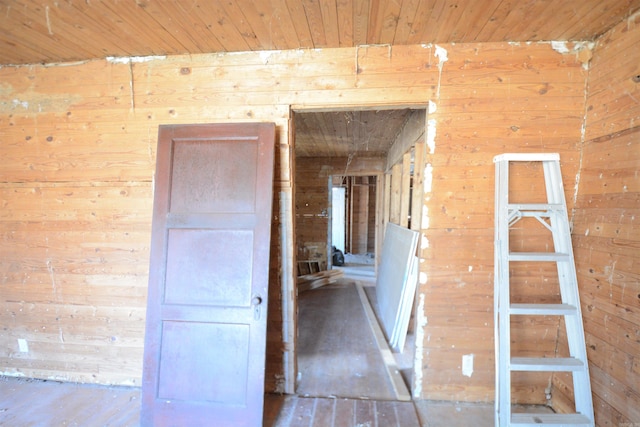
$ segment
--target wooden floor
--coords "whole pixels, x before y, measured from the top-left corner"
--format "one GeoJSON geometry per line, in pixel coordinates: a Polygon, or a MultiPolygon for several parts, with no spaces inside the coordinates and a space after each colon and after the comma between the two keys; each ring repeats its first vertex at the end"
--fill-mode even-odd
{"type": "Polygon", "coordinates": [[[304,292],[299,295],[298,381],[297,394],[301,396],[358,398],[392,400],[396,397],[386,371],[384,362],[368,323],[365,312],[353,280],[347,279],[340,279],[337,284],[304,292]]]}
{"type": "Polygon", "coordinates": [[[280,397],[267,395],[265,401],[265,408],[264,427],[417,427],[421,427],[413,402],[382,401],[336,398],[307,398],[295,396],[280,397]]]}
{"type": "MultiPolygon", "coordinates": [[[[108,426],[119,427],[138,427],[140,416],[140,388],[96,386],[68,383],[0,377],[0,426],[15,427],[52,427],[67,426],[100,427],[108,426]]],[[[369,426],[374,427],[420,427],[414,406],[411,402],[377,401],[353,399],[310,398],[289,396],[265,395],[264,427],[341,427],[369,426]]]]}
{"type": "MultiPolygon", "coordinates": [[[[379,401],[335,398],[307,398],[295,396],[265,395],[264,427],[419,427],[448,427],[493,426],[493,404],[420,401],[410,402],[379,401]]],[[[15,427],[48,427],[71,426],[96,427],[138,427],[140,412],[140,388],[97,386],[0,377],[0,426],[15,427]]],[[[534,408],[538,413],[546,408],[534,408]]],[[[520,408],[521,412],[532,408],[520,408]]]]}
{"type": "Polygon", "coordinates": [[[0,426],[25,427],[94,426],[139,427],[140,407],[140,388],[109,387],[24,379],[0,377],[0,426]]]}

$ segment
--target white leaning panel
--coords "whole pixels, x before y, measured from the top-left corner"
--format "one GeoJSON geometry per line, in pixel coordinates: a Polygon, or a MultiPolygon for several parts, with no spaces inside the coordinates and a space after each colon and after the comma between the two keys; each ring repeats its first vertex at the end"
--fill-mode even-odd
{"type": "Polygon", "coordinates": [[[416,275],[411,273],[417,247],[419,232],[388,223],[385,234],[380,264],[376,284],[376,296],[383,329],[391,347],[396,351],[400,350],[398,344],[405,341],[400,338],[401,333],[405,335],[409,317],[402,310],[411,310],[416,284],[410,281],[417,281],[416,275]]]}

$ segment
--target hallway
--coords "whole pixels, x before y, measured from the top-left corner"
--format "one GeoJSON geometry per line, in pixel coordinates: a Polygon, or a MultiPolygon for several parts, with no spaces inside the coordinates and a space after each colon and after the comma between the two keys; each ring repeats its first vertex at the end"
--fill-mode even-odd
{"type": "Polygon", "coordinates": [[[333,285],[301,293],[299,297],[298,379],[297,394],[301,396],[358,398],[392,400],[395,396],[392,385],[387,377],[383,359],[372,334],[354,281],[348,278],[343,278],[333,285]]]}

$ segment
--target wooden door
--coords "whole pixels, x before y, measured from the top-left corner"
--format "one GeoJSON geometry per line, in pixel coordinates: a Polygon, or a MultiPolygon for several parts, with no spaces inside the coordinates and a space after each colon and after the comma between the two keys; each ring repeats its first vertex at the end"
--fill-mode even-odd
{"type": "Polygon", "coordinates": [[[266,124],[236,124],[161,126],[159,132],[155,186],[142,395],[141,426],[262,426],[267,306],[275,126],[266,124]]]}

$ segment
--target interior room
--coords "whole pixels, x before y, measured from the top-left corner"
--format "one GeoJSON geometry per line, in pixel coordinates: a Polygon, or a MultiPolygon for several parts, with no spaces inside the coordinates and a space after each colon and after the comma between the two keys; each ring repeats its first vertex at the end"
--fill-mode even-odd
{"type": "MultiPolygon", "coordinates": [[[[550,360],[574,352],[577,338],[568,316],[522,316],[511,320],[509,345],[498,341],[495,283],[506,274],[514,288],[511,302],[557,304],[563,271],[526,261],[521,268],[500,268],[497,168],[504,153],[559,160],[562,188],[553,194],[564,199],[579,299],[572,308],[583,332],[589,393],[575,379],[578,371],[513,372],[506,406],[545,409],[535,423],[552,425],[556,415],[578,412],[586,399],[594,413],[571,425],[632,426],[640,423],[640,199],[640,0],[479,1],[267,0],[233,2],[14,0],[0,3],[0,367],[0,425],[158,425],[154,404],[168,410],[182,391],[198,399],[189,382],[151,402],[157,372],[180,381],[180,361],[209,346],[193,340],[180,353],[180,329],[155,329],[157,316],[172,312],[156,284],[179,276],[196,252],[169,265],[169,243],[182,241],[159,226],[184,230],[234,215],[210,213],[174,214],[163,186],[177,174],[207,182],[201,191],[240,196],[245,181],[263,185],[255,196],[270,227],[254,227],[264,245],[244,246],[231,239],[214,241],[220,257],[201,258],[229,272],[248,261],[265,287],[245,295],[246,314],[260,335],[245,356],[258,369],[242,392],[253,393],[244,412],[265,426],[323,425],[322,418],[346,425],[450,426],[530,424],[498,421],[500,351],[510,348],[528,356],[539,349],[550,360]],[[358,338],[369,340],[395,395],[374,396],[383,386],[360,385],[356,369],[335,372],[347,391],[313,390],[302,368],[309,349],[326,337],[340,350],[363,347],[338,329],[357,317],[358,338]],[[378,280],[385,271],[385,236],[395,227],[416,236],[414,292],[409,292],[408,336],[403,351],[390,350],[378,280]],[[171,144],[203,138],[180,131],[211,128],[237,132],[224,135],[249,151],[228,150],[233,162],[192,154],[181,168],[167,166],[181,151],[161,144],[163,134],[171,144]],[[152,342],[166,332],[179,344],[168,354],[152,342]],[[207,171],[212,162],[229,173],[226,183],[207,171]],[[347,263],[333,262],[336,243],[347,263]],[[331,221],[342,210],[344,230],[331,221]]],[[[530,163],[510,168],[508,196],[520,203],[544,204],[545,180],[530,163]],[[543,200],[521,201],[527,193],[543,200]]],[[[556,244],[523,230],[532,221],[536,230],[556,229],[534,213],[534,218],[509,217],[515,228],[505,233],[543,251],[556,244]]],[[[224,336],[231,349],[240,335],[204,327],[201,337],[224,336]]],[[[203,359],[189,375],[214,377],[203,359]]],[[[242,360],[218,345],[219,359],[242,360]]],[[[177,293],[174,300],[189,299],[197,307],[199,296],[177,293]]],[[[186,180],[181,183],[191,198],[199,195],[186,180]]],[[[260,224],[242,213],[241,224],[260,224]]],[[[185,318],[171,326],[199,323],[185,318]]],[[[220,370],[226,378],[235,378],[236,372],[220,370]]],[[[199,207],[183,198],[185,208],[199,207]]]]}

